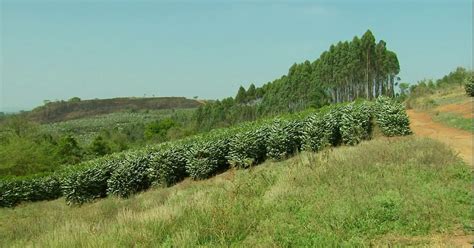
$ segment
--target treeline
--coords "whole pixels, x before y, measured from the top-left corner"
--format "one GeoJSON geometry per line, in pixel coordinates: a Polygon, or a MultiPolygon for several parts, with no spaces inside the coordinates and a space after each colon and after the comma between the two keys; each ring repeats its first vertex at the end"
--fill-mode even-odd
{"type": "Polygon", "coordinates": [[[328,104],[354,100],[358,98],[372,99],[381,95],[394,97],[394,89],[398,79],[397,75],[400,70],[397,54],[387,49],[386,41],[381,40],[377,42],[369,29],[361,38],[356,36],[350,41],[340,42],[330,46],[329,50],[322,53],[319,58],[312,62],[306,61],[300,64],[295,64],[291,66],[288,73],[280,78],[265,84],[261,87],[256,87],[253,83],[246,89],[241,86],[234,98],[230,97],[212,102],[200,107],[195,114],[196,129],[201,130],[207,130],[217,127],[224,127],[243,121],[254,120],[263,116],[272,116],[282,113],[294,112],[311,107],[317,108],[328,104]]]}
{"type": "Polygon", "coordinates": [[[455,87],[465,87],[469,85],[472,81],[474,77],[474,71],[461,67],[457,67],[456,69],[441,78],[435,80],[431,79],[425,79],[421,80],[414,84],[402,83],[399,85],[400,89],[400,96],[404,99],[408,97],[413,98],[417,98],[417,97],[436,93],[438,91],[455,87]]]}

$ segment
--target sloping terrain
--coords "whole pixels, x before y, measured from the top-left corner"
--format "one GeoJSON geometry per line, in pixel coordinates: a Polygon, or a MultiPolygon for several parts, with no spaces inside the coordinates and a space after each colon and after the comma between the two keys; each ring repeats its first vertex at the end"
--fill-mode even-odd
{"type": "MultiPolygon", "coordinates": [[[[419,136],[423,136],[432,138],[440,141],[448,145],[454,149],[467,163],[474,165],[473,152],[474,146],[473,148],[474,138],[473,133],[444,125],[438,122],[434,122],[430,114],[420,111],[412,110],[408,110],[407,113],[409,115],[411,123],[410,127],[415,134],[419,136]]],[[[451,105],[445,105],[442,107],[449,106],[451,105]]]]}
{"type": "Polygon", "coordinates": [[[455,103],[443,105],[436,108],[437,111],[444,112],[456,113],[461,115],[465,118],[468,118],[473,119],[474,117],[473,107],[474,105],[474,98],[470,98],[470,99],[461,103],[455,103]]]}
{"type": "Polygon", "coordinates": [[[92,203],[74,207],[64,205],[64,199],[34,203],[27,203],[11,209],[0,209],[0,246],[11,247],[35,246],[42,247],[134,246],[147,247],[224,247],[233,246],[248,247],[385,246],[469,247],[472,215],[471,168],[459,160],[447,146],[435,140],[413,137],[383,138],[363,142],[356,146],[344,146],[323,151],[319,153],[302,153],[284,162],[270,162],[245,170],[231,170],[210,179],[195,182],[188,179],[172,187],[155,189],[123,199],[111,197],[92,203]]]}
{"type": "Polygon", "coordinates": [[[26,115],[31,119],[43,123],[57,122],[94,116],[98,115],[124,111],[153,110],[170,109],[195,108],[199,107],[202,103],[196,100],[184,98],[185,97],[155,97],[151,98],[121,98],[105,99],[83,100],[69,101],[51,102],[36,108],[26,115]]]}

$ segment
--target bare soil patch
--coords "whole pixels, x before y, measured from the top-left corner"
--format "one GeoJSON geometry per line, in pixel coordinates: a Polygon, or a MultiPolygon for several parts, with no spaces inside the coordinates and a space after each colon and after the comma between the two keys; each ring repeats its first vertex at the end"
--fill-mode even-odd
{"type": "Polygon", "coordinates": [[[473,154],[473,135],[472,133],[454,128],[448,127],[442,124],[434,122],[429,114],[425,112],[417,112],[413,110],[407,110],[411,122],[410,127],[416,135],[429,137],[440,141],[445,143],[451,147],[468,163],[474,167],[473,154]]]}

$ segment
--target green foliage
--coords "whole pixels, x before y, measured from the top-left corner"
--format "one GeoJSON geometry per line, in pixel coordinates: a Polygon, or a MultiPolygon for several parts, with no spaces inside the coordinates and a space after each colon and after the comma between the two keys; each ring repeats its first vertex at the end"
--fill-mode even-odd
{"type": "Polygon", "coordinates": [[[110,153],[111,152],[111,148],[110,147],[104,139],[100,135],[96,137],[90,146],[89,149],[92,154],[96,156],[102,156],[110,153]]]}
{"type": "Polygon", "coordinates": [[[194,119],[198,130],[208,130],[214,127],[220,127],[227,126],[244,121],[252,121],[264,116],[273,116],[283,113],[291,113],[312,107],[317,109],[330,103],[338,103],[352,101],[358,98],[373,99],[381,95],[385,96],[394,97],[400,69],[399,62],[396,53],[388,50],[386,42],[381,40],[377,43],[373,33],[369,30],[360,38],[356,36],[352,41],[339,42],[330,46],[328,50],[322,53],[316,60],[293,64],[286,75],[258,87],[251,84],[247,91],[241,85],[235,97],[235,102],[225,98],[226,105],[219,101],[208,103],[202,106],[195,112],[194,119]]]}
{"type": "Polygon", "coordinates": [[[338,139],[333,136],[339,134],[339,130],[338,126],[333,127],[334,124],[339,125],[337,120],[331,122],[333,116],[330,115],[330,113],[317,113],[310,116],[306,119],[304,124],[302,134],[303,132],[302,141],[303,145],[303,149],[313,151],[319,151],[326,147],[331,145],[331,140],[338,139]]]}
{"type": "Polygon", "coordinates": [[[372,128],[371,117],[372,110],[368,103],[363,103],[359,104],[351,103],[343,107],[341,111],[342,111],[340,126],[340,131],[343,143],[350,145],[355,145],[359,143],[363,140],[369,139],[371,134],[372,128]]]}
{"type": "MultiPolygon", "coordinates": [[[[217,129],[209,133],[133,152],[126,152],[94,160],[69,169],[63,175],[63,179],[54,184],[57,188],[60,183],[68,203],[83,203],[98,198],[104,197],[108,194],[125,197],[148,188],[154,183],[169,186],[181,180],[188,175],[194,179],[204,179],[223,171],[231,165],[241,168],[246,168],[264,161],[267,157],[276,160],[285,159],[302,149],[318,151],[329,145],[335,146],[342,143],[352,145],[357,144],[362,140],[371,138],[372,124],[372,115],[375,114],[376,122],[386,136],[405,135],[410,133],[408,118],[402,105],[387,98],[379,97],[375,103],[364,101],[341,105],[334,105],[321,109],[316,113],[308,111],[289,115],[256,123],[250,123],[230,129],[217,129]]],[[[44,199],[55,195],[41,192],[39,196],[32,195],[25,185],[33,184],[43,188],[43,182],[40,177],[40,183],[26,180],[20,184],[2,180],[2,197],[6,199],[4,205],[13,205],[22,201],[44,199]]],[[[47,193],[52,191],[45,185],[47,193]]],[[[45,178],[45,182],[51,181],[45,178]]]]}
{"type": "Polygon", "coordinates": [[[145,137],[149,139],[154,138],[160,141],[166,141],[167,139],[167,134],[169,130],[173,127],[177,125],[174,120],[170,118],[166,118],[159,121],[157,121],[150,123],[145,126],[145,132],[144,130],[145,137]]]}
{"type": "Polygon", "coordinates": [[[33,201],[49,200],[58,198],[62,195],[60,177],[59,175],[51,175],[47,176],[39,175],[41,176],[36,176],[20,178],[16,178],[0,180],[0,207],[12,207],[22,202],[33,201]]]}
{"type": "Polygon", "coordinates": [[[230,135],[218,129],[219,134],[215,132],[206,136],[196,138],[192,147],[190,147],[190,155],[188,158],[186,165],[186,172],[194,179],[205,179],[218,173],[228,168],[229,164],[227,159],[229,152],[230,135]]]}
{"type": "Polygon", "coordinates": [[[232,172],[233,177],[226,176],[200,183],[186,183],[177,187],[152,189],[136,197],[125,199],[108,198],[84,207],[67,207],[60,201],[43,202],[38,204],[26,204],[16,209],[0,208],[0,247],[90,247],[103,246],[120,247],[124,246],[155,247],[453,247],[461,245],[459,237],[468,237],[472,232],[472,185],[473,175],[471,166],[461,163],[454,152],[447,146],[434,140],[415,137],[393,139],[377,139],[352,147],[343,147],[319,153],[302,153],[290,160],[274,163],[266,163],[251,170],[239,170],[232,172]]]}
{"type": "Polygon", "coordinates": [[[59,142],[58,141],[58,146],[57,150],[61,159],[61,163],[64,164],[75,164],[81,161],[83,155],[83,151],[82,150],[77,143],[77,141],[71,135],[67,135],[67,136],[61,138],[59,142]]]}
{"type": "Polygon", "coordinates": [[[13,175],[22,176],[35,173],[46,172],[50,172],[55,170],[61,166],[61,154],[58,154],[54,143],[50,142],[46,137],[42,137],[27,135],[29,136],[19,136],[13,135],[6,138],[6,142],[0,142],[0,174],[5,175],[13,175]]]}
{"type": "Polygon", "coordinates": [[[437,112],[433,117],[434,121],[442,123],[455,128],[465,130],[474,133],[474,129],[473,120],[472,118],[465,118],[463,115],[455,113],[449,112],[437,112]]]}
{"type": "Polygon", "coordinates": [[[152,183],[152,178],[150,174],[152,170],[150,164],[150,156],[146,154],[140,154],[136,155],[129,155],[125,158],[120,161],[119,165],[112,173],[110,177],[107,181],[107,194],[116,195],[122,197],[127,197],[135,193],[146,189],[150,187],[152,183]]]}
{"type": "Polygon", "coordinates": [[[87,163],[84,168],[80,167],[73,169],[66,174],[62,183],[63,191],[67,204],[81,204],[99,198],[105,197],[107,194],[107,181],[116,167],[118,166],[118,161],[114,159],[103,158],[98,160],[87,163]]]}
{"type": "Polygon", "coordinates": [[[269,132],[267,139],[267,156],[272,159],[279,160],[284,159],[292,155],[301,149],[302,128],[303,126],[301,121],[291,120],[286,120],[276,119],[268,126],[269,132]]]}
{"type": "Polygon", "coordinates": [[[255,126],[245,127],[243,131],[238,133],[230,139],[229,150],[229,154],[227,158],[231,166],[239,168],[247,168],[253,165],[259,164],[265,160],[266,156],[266,140],[268,133],[268,128],[262,125],[263,126],[255,126]]]}
{"type": "Polygon", "coordinates": [[[240,87],[237,94],[235,98],[236,103],[245,103],[247,101],[247,97],[245,88],[241,86],[240,87]]]}
{"type": "Polygon", "coordinates": [[[393,136],[408,135],[412,133],[409,127],[409,119],[402,104],[396,102],[388,98],[384,97],[379,97],[375,103],[375,118],[378,125],[382,131],[385,136],[393,136]]]}
{"type": "Polygon", "coordinates": [[[465,84],[465,90],[467,95],[471,97],[474,97],[474,78],[472,77],[471,76],[471,80],[467,80],[467,82],[465,84]]]}
{"type": "Polygon", "coordinates": [[[153,179],[151,180],[165,186],[170,186],[182,180],[187,176],[186,169],[186,163],[188,155],[189,150],[191,146],[185,143],[179,144],[166,144],[158,148],[156,152],[152,152],[150,155],[150,166],[152,170],[150,177],[153,179]]]}

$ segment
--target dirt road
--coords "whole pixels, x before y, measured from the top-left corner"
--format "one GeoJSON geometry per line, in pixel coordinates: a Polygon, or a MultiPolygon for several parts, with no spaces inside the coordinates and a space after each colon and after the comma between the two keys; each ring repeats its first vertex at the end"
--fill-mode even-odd
{"type": "Polygon", "coordinates": [[[419,136],[426,136],[431,138],[436,139],[447,144],[451,147],[468,163],[474,166],[473,151],[473,138],[474,138],[472,133],[454,128],[448,127],[442,124],[434,122],[429,114],[424,112],[417,112],[413,110],[408,110],[407,113],[409,115],[411,123],[410,126],[414,133],[419,136]]]}

